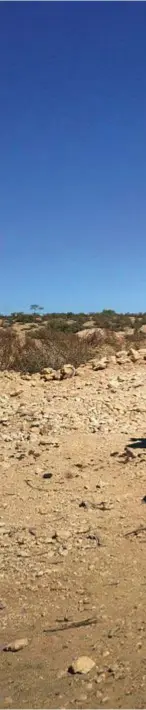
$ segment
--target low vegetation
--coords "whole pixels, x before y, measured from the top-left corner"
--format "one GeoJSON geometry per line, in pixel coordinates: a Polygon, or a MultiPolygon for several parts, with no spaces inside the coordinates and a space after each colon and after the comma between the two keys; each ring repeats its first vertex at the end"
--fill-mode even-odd
{"type": "Polygon", "coordinates": [[[128,348],[133,345],[139,348],[146,340],[146,313],[132,314],[118,314],[111,310],[105,310],[100,313],[93,313],[87,314],[81,313],[75,314],[71,312],[54,314],[43,314],[43,308],[33,304],[31,308],[31,314],[20,313],[13,313],[9,316],[0,316],[0,370],[10,369],[32,373],[40,371],[45,367],[50,367],[57,369],[67,362],[71,362],[76,367],[90,359],[97,354],[102,355],[108,352],[128,348]]]}

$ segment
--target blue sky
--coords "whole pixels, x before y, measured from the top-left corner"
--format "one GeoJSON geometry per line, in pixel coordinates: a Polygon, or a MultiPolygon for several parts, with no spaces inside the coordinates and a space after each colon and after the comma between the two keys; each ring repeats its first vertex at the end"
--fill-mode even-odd
{"type": "Polygon", "coordinates": [[[48,311],[89,311],[113,308],[118,311],[146,311],[146,2],[0,2],[0,280],[1,288],[0,311],[28,310],[31,303],[39,303],[48,311]]]}

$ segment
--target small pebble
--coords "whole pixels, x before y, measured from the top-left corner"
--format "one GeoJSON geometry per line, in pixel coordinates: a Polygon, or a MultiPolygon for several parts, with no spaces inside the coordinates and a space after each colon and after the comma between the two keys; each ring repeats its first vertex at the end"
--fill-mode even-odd
{"type": "Polygon", "coordinates": [[[48,472],[44,473],[42,477],[44,478],[42,479],[48,479],[52,478],[52,473],[48,473],[50,472],[46,473],[48,472]]]}

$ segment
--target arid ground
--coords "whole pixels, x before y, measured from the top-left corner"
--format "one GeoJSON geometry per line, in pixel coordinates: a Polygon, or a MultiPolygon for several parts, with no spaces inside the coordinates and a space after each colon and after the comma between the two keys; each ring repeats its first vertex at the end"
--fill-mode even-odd
{"type": "Polygon", "coordinates": [[[38,374],[30,376],[11,372],[0,372],[0,480],[1,484],[0,499],[0,617],[1,621],[0,708],[7,708],[135,708],[144,708],[146,703],[146,505],[142,500],[146,494],[146,363],[142,358],[136,362],[126,361],[120,364],[113,359],[104,370],[93,371],[90,365],[85,365],[77,376],[59,381],[46,381],[38,374]],[[86,655],[96,665],[87,673],[70,673],[70,667],[74,660],[86,655]],[[4,650],[7,645],[22,639],[27,640],[17,652],[4,650]]]}

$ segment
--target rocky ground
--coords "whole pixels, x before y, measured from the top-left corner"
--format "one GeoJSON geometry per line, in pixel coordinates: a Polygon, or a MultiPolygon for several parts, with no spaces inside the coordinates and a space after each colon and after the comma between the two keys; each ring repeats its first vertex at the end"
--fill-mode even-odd
{"type": "Polygon", "coordinates": [[[24,708],[144,708],[146,701],[146,629],[145,606],[146,573],[145,564],[146,522],[146,507],[143,499],[146,494],[145,465],[146,459],[146,363],[143,359],[133,362],[123,357],[123,361],[112,360],[106,368],[92,370],[90,364],[81,369],[77,376],[53,382],[46,377],[22,375],[6,372],[0,374],[0,460],[1,484],[0,507],[0,615],[1,621],[0,708],[24,708]]]}

